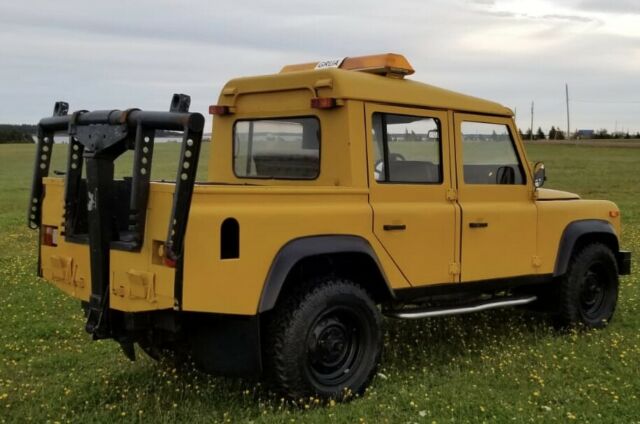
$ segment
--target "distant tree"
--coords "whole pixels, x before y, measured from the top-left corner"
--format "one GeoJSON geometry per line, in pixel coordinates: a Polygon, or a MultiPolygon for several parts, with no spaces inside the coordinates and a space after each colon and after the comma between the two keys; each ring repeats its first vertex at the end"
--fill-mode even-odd
{"type": "Polygon", "coordinates": [[[30,134],[23,132],[18,129],[9,128],[5,129],[0,129],[0,144],[17,143],[34,143],[33,139],[30,134]]]}
{"type": "Polygon", "coordinates": [[[565,133],[561,130],[560,129],[556,129],[555,135],[555,139],[558,140],[563,140],[567,137],[565,137],[565,133]]]}
{"type": "Polygon", "coordinates": [[[524,139],[525,137],[525,136],[520,128],[518,128],[518,131],[521,139],[524,139]]]}
{"type": "Polygon", "coordinates": [[[530,127],[525,134],[525,136],[524,136],[526,140],[531,140],[532,138],[532,131],[530,127]]]}
{"type": "Polygon", "coordinates": [[[540,126],[536,133],[535,138],[539,140],[545,140],[546,138],[544,133],[540,126]]]}
{"type": "Polygon", "coordinates": [[[624,138],[626,139],[630,139],[631,137],[630,133],[627,131],[625,134],[624,138]]]}
{"type": "Polygon", "coordinates": [[[414,130],[411,130],[411,140],[414,141],[418,141],[418,138],[414,130]]]}
{"type": "Polygon", "coordinates": [[[556,129],[553,125],[549,131],[548,136],[549,140],[555,140],[557,135],[556,130],[556,129]]]}
{"type": "Polygon", "coordinates": [[[606,129],[603,128],[595,132],[594,137],[596,139],[606,139],[611,138],[611,136],[606,129]]]}

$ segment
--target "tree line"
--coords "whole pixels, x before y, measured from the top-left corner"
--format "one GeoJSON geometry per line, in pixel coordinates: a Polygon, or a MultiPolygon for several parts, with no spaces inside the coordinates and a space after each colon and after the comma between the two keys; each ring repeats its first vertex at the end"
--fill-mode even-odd
{"type": "MultiPolygon", "coordinates": [[[[35,143],[34,138],[37,132],[37,126],[24,124],[20,125],[4,124],[0,124],[0,144],[12,144],[35,143]]],[[[155,133],[157,137],[172,137],[179,138],[183,137],[181,132],[159,130],[155,133]]]]}
{"type": "Polygon", "coordinates": [[[32,135],[36,133],[36,126],[23,124],[24,125],[12,125],[4,124],[0,126],[0,144],[15,143],[33,143],[34,141],[32,135]]]}
{"type": "MultiPolygon", "coordinates": [[[[629,132],[619,132],[609,133],[607,129],[602,129],[595,131],[590,135],[583,135],[576,131],[571,134],[571,139],[640,139],[640,132],[633,134],[629,132]]],[[[519,131],[521,138],[525,140],[566,140],[566,132],[554,126],[552,126],[546,134],[539,126],[536,132],[532,134],[531,127],[524,134],[520,128],[519,131]]]]}

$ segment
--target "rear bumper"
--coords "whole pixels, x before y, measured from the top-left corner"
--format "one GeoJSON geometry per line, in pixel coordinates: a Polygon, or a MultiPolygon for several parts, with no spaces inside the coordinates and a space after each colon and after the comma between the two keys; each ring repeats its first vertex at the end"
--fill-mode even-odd
{"type": "Polygon", "coordinates": [[[629,275],[631,272],[631,251],[619,251],[616,255],[617,264],[618,266],[618,271],[619,275],[629,275]]]}

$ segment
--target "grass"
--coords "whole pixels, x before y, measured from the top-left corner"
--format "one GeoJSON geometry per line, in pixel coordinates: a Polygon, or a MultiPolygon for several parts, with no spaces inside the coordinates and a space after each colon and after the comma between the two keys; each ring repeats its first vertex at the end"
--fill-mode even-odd
{"type": "MultiPolygon", "coordinates": [[[[115,343],[107,341],[92,342],[83,329],[83,320],[78,303],[36,277],[35,233],[26,228],[25,220],[34,146],[0,145],[0,370],[0,422],[326,422],[500,422],[640,422],[640,280],[637,272],[621,280],[620,304],[614,320],[606,330],[564,335],[553,332],[545,318],[516,310],[501,310],[472,315],[407,322],[385,320],[385,352],[382,366],[370,389],[363,397],[346,404],[320,404],[313,399],[304,399],[301,407],[292,406],[256,382],[211,377],[192,370],[177,371],[168,364],[157,364],[142,355],[133,363],[126,360],[115,343]]],[[[606,198],[616,201],[622,209],[625,227],[622,245],[640,255],[640,149],[529,145],[529,159],[546,161],[550,187],[578,192],[588,198],[606,198]]],[[[172,178],[177,144],[157,145],[154,176],[172,178]]],[[[54,169],[63,169],[63,153],[54,157],[54,169]]]]}

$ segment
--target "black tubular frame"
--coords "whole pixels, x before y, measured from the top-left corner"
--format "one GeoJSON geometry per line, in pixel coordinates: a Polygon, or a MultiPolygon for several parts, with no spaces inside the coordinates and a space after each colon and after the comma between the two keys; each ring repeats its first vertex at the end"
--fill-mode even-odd
{"type": "Polygon", "coordinates": [[[85,207],[80,202],[83,162],[86,162],[87,215],[91,268],[91,291],[86,329],[96,338],[114,337],[114,330],[109,322],[108,291],[110,274],[109,253],[111,248],[130,251],[139,251],[143,245],[153,149],[156,130],[182,131],[183,138],[164,253],[166,259],[174,265],[182,261],[184,238],[196,175],[205,118],[199,113],[188,113],[190,98],[183,94],[174,94],[169,112],[143,111],[138,109],[118,110],[78,111],[68,115],[68,103],[56,102],[52,117],[42,119],[37,126],[37,145],[28,215],[28,226],[33,229],[40,228],[42,221],[42,206],[44,195],[43,178],[48,176],[55,133],[67,132],[69,136],[69,150],[66,170],[64,204],[64,234],[66,242],[86,243],[87,239],[74,234],[79,207],[85,207]],[[113,197],[114,185],[114,160],[127,150],[134,150],[127,230],[123,232],[114,228],[113,197]]]}

